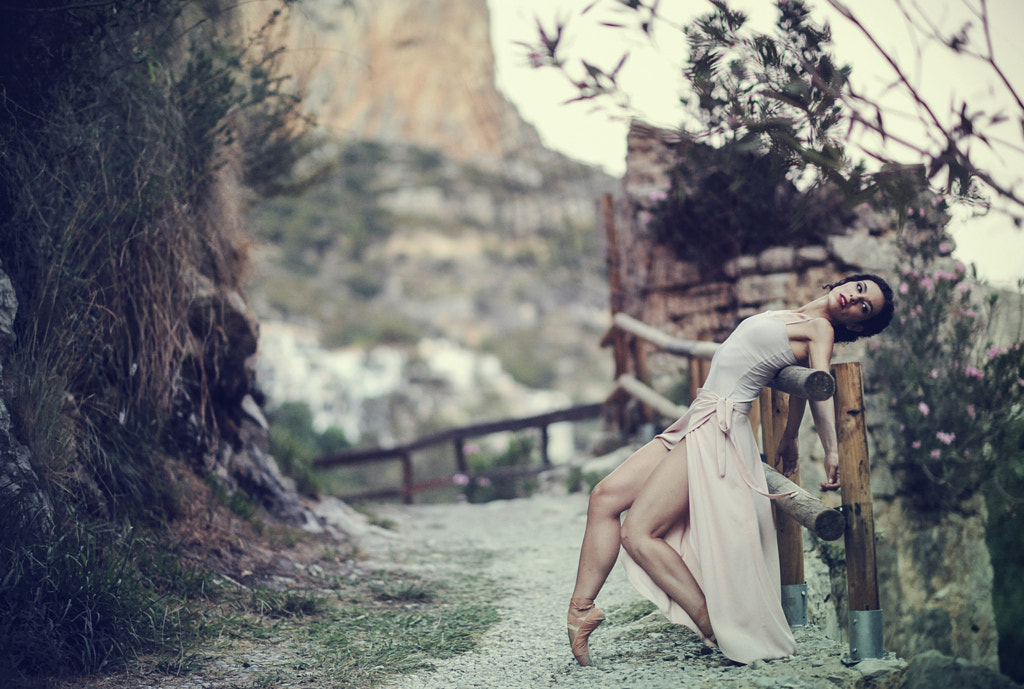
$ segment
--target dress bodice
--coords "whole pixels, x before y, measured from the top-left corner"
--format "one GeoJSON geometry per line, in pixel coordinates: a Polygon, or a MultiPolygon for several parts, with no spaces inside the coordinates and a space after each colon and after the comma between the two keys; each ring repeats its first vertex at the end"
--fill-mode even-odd
{"type": "Polygon", "coordinates": [[[800,321],[803,317],[791,312],[787,312],[791,319],[780,319],[777,312],[768,311],[750,317],[744,320],[720,346],[712,359],[708,377],[702,387],[724,397],[740,402],[751,402],[758,397],[762,388],[782,369],[798,363],[788,337],[786,327],[788,323],[800,321]]]}

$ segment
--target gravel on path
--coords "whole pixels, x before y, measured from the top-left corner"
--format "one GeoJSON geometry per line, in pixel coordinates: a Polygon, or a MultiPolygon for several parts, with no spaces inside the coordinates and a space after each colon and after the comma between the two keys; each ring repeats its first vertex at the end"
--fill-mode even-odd
{"type": "MultiPolygon", "coordinates": [[[[416,505],[375,505],[374,514],[397,524],[393,533],[367,527],[357,534],[361,551],[381,565],[441,575],[464,560],[481,569],[480,575],[499,582],[496,594],[501,620],[485,634],[477,650],[435,663],[435,671],[398,677],[386,685],[389,689],[534,689],[538,687],[585,687],[595,689],[698,687],[769,689],[828,689],[897,687],[906,664],[900,659],[867,660],[848,667],[843,661],[848,649],[812,626],[794,629],[799,651],[791,658],[742,666],[729,661],[720,653],[702,654],[702,643],[687,629],[669,624],[657,611],[635,617],[650,608],[626,580],[621,567],[616,567],[598,600],[609,619],[591,636],[591,654],[596,666],[580,667],[570,653],[564,624],[585,522],[586,496],[576,493],[476,504],[416,505]]],[[[330,523],[335,515],[327,502],[317,511],[330,523]]],[[[343,524],[352,531],[350,511],[343,524]]]]}

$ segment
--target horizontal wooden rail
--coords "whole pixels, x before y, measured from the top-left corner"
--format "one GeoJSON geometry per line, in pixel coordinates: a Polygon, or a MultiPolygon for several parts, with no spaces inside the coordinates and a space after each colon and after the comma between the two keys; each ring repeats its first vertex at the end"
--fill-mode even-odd
{"type": "Polygon", "coordinates": [[[531,416],[506,419],[452,428],[418,438],[407,443],[393,446],[350,450],[317,458],[313,463],[314,468],[328,468],[334,466],[349,466],[403,456],[422,449],[447,442],[456,442],[469,438],[487,435],[499,432],[524,430],[531,428],[542,428],[553,423],[591,419],[601,415],[603,405],[599,403],[591,403],[531,416]]]}
{"type": "Polygon", "coordinates": [[[614,315],[612,324],[623,330],[637,336],[667,352],[675,355],[707,359],[711,359],[720,345],[713,342],[685,340],[676,338],[625,313],[619,312],[614,315]]]}
{"type": "MultiPolygon", "coordinates": [[[[720,345],[716,343],[699,341],[685,340],[673,337],[624,313],[620,312],[613,317],[614,326],[632,334],[669,353],[681,356],[710,359],[720,345]]],[[[817,401],[831,398],[835,391],[835,381],[828,372],[800,366],[791,366],[783,369],[769,384],[771,388],[817,401]]]]}
{"type": "MultiPolygon", "coordinates": [[[[452,476],[445,476],[414,482],[408,487],[397,487],[373,489],[337,495],[341,499],[347,501],[361,501],[397,498],[404,498],[424,491],[448,488],[455,484],[452,476]]],[[[550,469],[546,466],[530,466],[528,467],[502,467],[482,472],[471,472],[464,476],[470,483],[480,478],[486,478],[492,481],[496,480],[529,476],[534,476],[550,469]]]]}
{"type": "Polygon", "coordinates": [[[662,415],[673,420],[685,414],[688,408],[684,405],[677,405],[631,375],[623,374],[616,381],[616,386],[612,396],[621,392],[625,392],[655,410],[662,415]]]}

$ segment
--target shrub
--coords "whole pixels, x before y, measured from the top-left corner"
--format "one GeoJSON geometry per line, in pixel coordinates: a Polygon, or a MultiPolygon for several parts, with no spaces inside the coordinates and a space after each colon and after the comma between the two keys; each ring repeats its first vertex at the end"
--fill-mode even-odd
{"type": "Polygon", "coordinates": [[[501,472],[530,466],[534,445],[533,440],[527,436],[517,435],[510,440],[506,449],[494,454],[486,452],[474,445],[467,448],[469,467],[473,476],[456,475],[455,480],[457,485],[461,485],[467,500],[472,503],[481,503],[499,499],[511,499],[530,496],[536,488],[536,479],[531,476],[517,476],[514,471],[501,472]]]}
{"type": "Polygon", "coordinates": [[[976,276],[958,262],[949,269],[906,268],[897,289],[903,306],[884,337],[875,341],[871,356],[873,375],[883,383],[900,441],[900,452],[891,462],[900,479],[900,490],[921,509],[955,508],[991,479],[1007,486],[1021,479],[1020,439],[1024,428],[1024,384],[1020,383],[1024,353],[1018,345],[1008,348],[994,346],[985,340],[989,315],[998,297],[982,297],[976,276]]]}
{"type": "Polygon", "coordinates": [[[307,495],[316,496],[324,490],[322,480],[313,469],[313,460],[320,456],[336,453],[348,448],[351,444],[341,429],[331,427],[322,432],[316,431],[313,426],[313,414],[305,402],[284,402],[269,414],[271,429],[271,453],[277,461],[282,472],[295,480],[299,490],[307,495]]]}
{"type": "Polygon", "coordinates": [[[1024,496],[1024,349],[1019,342],[1007,347],[994,345],[986,338],[991,311],[998,306],[996,295],[985,297],[975,274],[957,262],[944,269],[923,264],[911,255],[897,287],[900,304],[897,315],[885,336],[871,342],[872,375],[887,396],[892,420],[885,432],[894,431],[898,442],[889,460],[897,480],[897,491],[918,510],[956,509],[981,490],[989,507],[986,535],[994,572],[993,600],[999,637],[1002,670],[1019,681],[1024,678],[1024,664],[1017,650],[1024,639],[1024,602],[1018,582],[1024,579],[1024,511],[1020,510],[1024,496]]]}

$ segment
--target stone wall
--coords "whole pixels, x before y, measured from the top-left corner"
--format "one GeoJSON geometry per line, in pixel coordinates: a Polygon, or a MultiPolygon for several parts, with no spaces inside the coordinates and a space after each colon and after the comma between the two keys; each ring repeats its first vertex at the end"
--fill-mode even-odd
{"type": "MultiPolygon", "coordinates": [[[[854,211],[852,220],[818,245],[774,247],[728,260],[721,271],[701,271],[702,266],[679,259],[676,250],[658,242],[652,212],[671,190],[671,170],[681,138],[672,132],[634,123],[630,131],[622,196],[615,200],[615,235],[620,259],[621,309],[630,315],[684,339],[722,341],[743,318],[764,310],[799,306],[822,294],[821,286],[850,273],[873,272],[897,285],[897,252],[894,229],[886,217],[863,205],[854,211]],[[709,282],[701,276],[714,273],[722,276],[709,282]]],[[[876,558],[887,649],[907,658],[931,648],[998,669],[997,637],[991,599],[992,570],[984,538],[985,512],[980,500],[971,514],[926,515],[911,513],[896,496],[893,480],[881,458],[901,450],[885,435],[884,404],[871,397],[871,370],[864,366],[865,379],[876,528],[876,558]]],[[[821,544],[805,532],[806,570],[810,594],[809,619],[835,635],[845,635],[847,621],[845,573],[842,544],[821,544]],[[821,572],[831,571],[831,583],[821,572]]],[[[817,492],[816,484],[822,477],[822,451],[807,414],[801,434],[801,472],[806,489],[817,492]]],[[[687,371],[686,361],[648,350],[646,359],[650,384],[664,393],[687,371]]],[[[837,346],[834,362],[863,360],[866,343],[837,346]]],[[[837,507],[840,497],[829,494],[822,498],[837,507]]]]}

